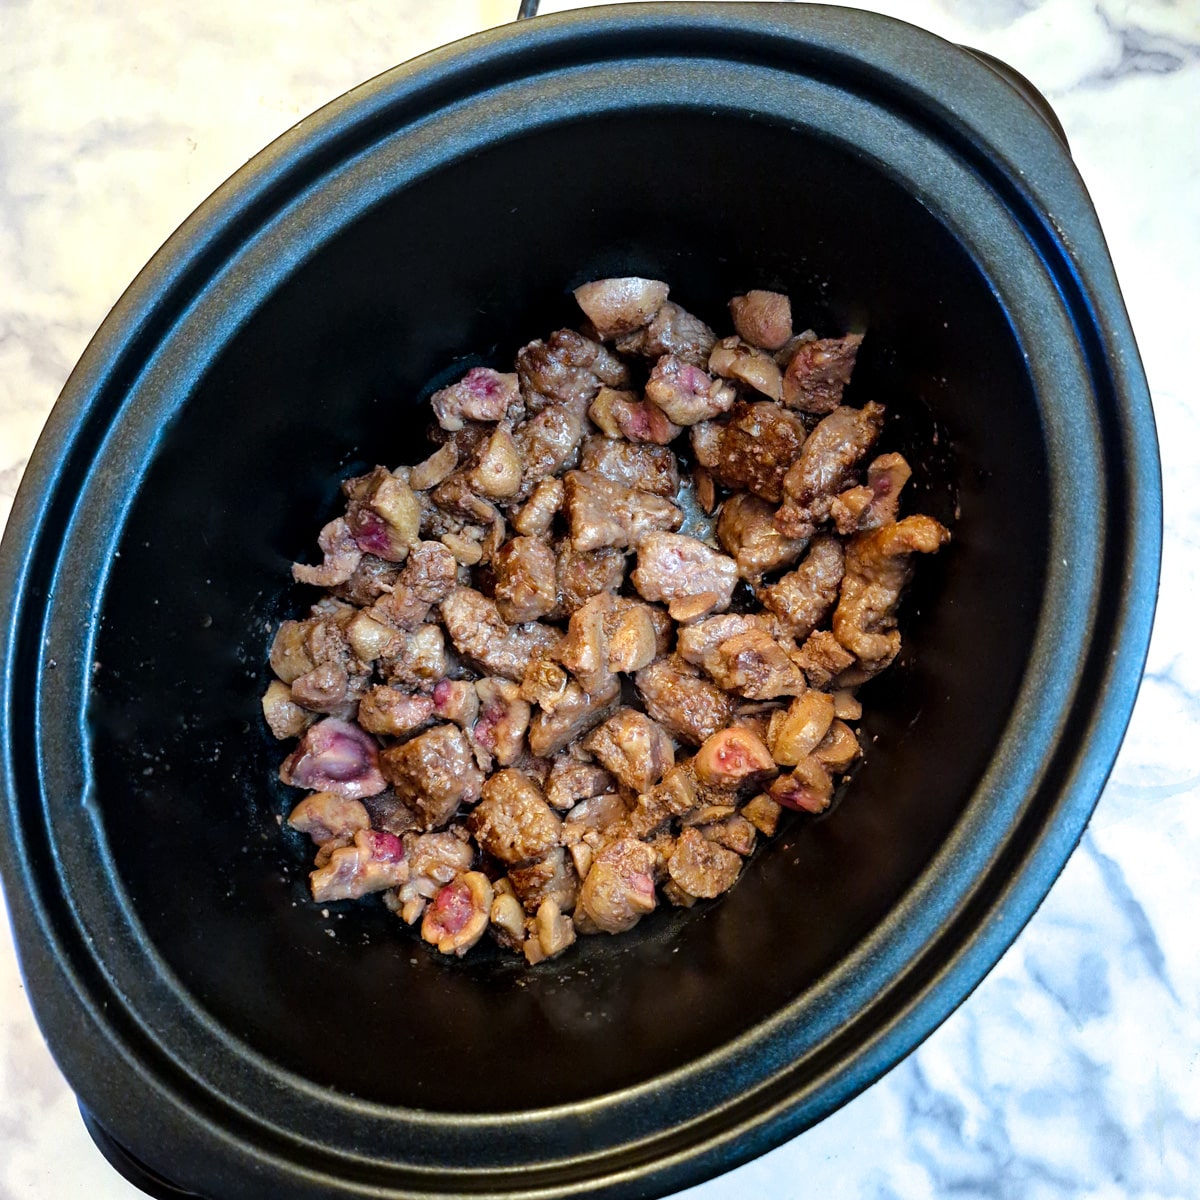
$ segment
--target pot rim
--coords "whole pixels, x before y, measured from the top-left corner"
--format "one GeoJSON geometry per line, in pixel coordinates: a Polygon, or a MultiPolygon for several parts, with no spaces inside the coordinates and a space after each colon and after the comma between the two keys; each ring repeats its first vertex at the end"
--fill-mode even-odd
{"type": "MultiPolygon", "coordinates": [[[[1148,649],[1161,545],[1161,488],[1152,414],[1136,347],[1092,206],[1063,146],[993,70],[934,36],[889,18],[820,5],[627,4],[576,11],[482,33],[387,72],[304,120],[235,173],[165,244],[117,303],[72,373],[31,459],[0,548],[0,603],[9,614],[0,651],[0,682],[9,714],[40,693],[46,679],[40,654],[40,596],[55,580],[60,548],[53,527],[70,523],[96,448],[121,421],[121,391],[230,254],[304,189],[402,115],[476,100],[496,78],[536,77],[567,62],[595,62],[641,41],[665,49],[774,53],[815,71],[846,71],[863,88],[970,160],[1023,216],[1024,230],[1052,270],[1109,411],[1100,414],[1103,482],[1109,492],[1102,580],[1077,581],[1093,593],[1104,580],[1118,592],[1108,631],[1078,670],[1071,725],[1039,768],[1056,798],[1037,811],[1032,795],[1004,844],[965,896],[943,909],[947,924],[933,939],[903,928],[897,913],[936,902],[934,874],[945,846],[875,936],[830,974],[844,977],[884,944],[907,967],[895,973],[885,1015],[872,1008],[855,1014],[854,1031],[872,1019],[872,1035],[842,1053],[831,1040],[824,1073],[798,1090],[784,1061],[744,1077],[751,1090],[672,1135],[662,1131],[556,1165],[569,1190],[613,1195],[684,1186],[753,1157],[816,1121],[866,1087],[917,1045],[971,992],[1030,918],[1082,834],[1121,743],[1148,649]],[[930,55],[947,65],[943,73],[922,70],[930,55]]],[[[39,1021],[68,1078],[102,1120],[110,1115],[91,1093],[93,1071],[69,1040],[86,1024],[108,1058],[200,1123],[223,1145],[244,1144],[269,1161],[286,1165],[290,1139],[226,1097],[216,1104],[198,1079],[162,1069],[166,1058],[141,1046],[138,1013],[104,1011],[124,1004],[77,925],[52,896],[54,867],[30,836],[41,780],[29,771],[37,727],[14,719],[0,729],[1,782],[14,838],[0,853],[19,954],[39,1021]]],[[[771,1037],[787,1012],[672,1075],[687,1079],[720,1065],[734,1069],[771,1037]]],[[[408,1126],[492,1127],[492,1118],[407,1113],[408,1126]]],[[[529,1196],[539,1181],[490,1166],[487,1178],[529,1196]]],[[[612,1096],[528,1115],[577,1117],[613,1102],[612,1096]]],[[[678,1080],[661,1077],[618,1095],[645,1099],[678,1080]]],[[[294,1087],[324,1096],[323,1089],[260,1062],[294,1087]]],[[[333,1153],[307,1160],[305,1170],[332,1169],[333,1153]]],[[[111,1127],[125,1140],[119,1115],[111,1127]]]]}

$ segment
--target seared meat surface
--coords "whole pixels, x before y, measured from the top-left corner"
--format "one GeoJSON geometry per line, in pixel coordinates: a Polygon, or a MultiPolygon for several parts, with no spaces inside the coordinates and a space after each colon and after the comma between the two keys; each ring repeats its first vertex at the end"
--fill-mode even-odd
{"type": "Polygon", "coordinates": [[[874,451],[885,425],[883,405],[844,401],[863,336],[795,332],[789,296],[757,289],[732,298],[722,335],[670,298],[666,282],[628,275],[591,281],[574,290],[582,322],[523,345],[514,363],[475,367],[430,397],[432,444],[411,455],[416,466],[377,467],[342,484],[345,506],[318,533],[319,564],[293,566],[293,579],[323,590],[308,614],[280,623],[273,639],[262,715],[275,738],[297,740],[278,771],[282,782],[309,792],[287,814],[288,827],[312,840],[314,902],[375,895],[434,952],[460,957],[486,936],[532,965],[566,952],[581,935],[625,933],[664,901],[690,908],[732,888],[760,837],[774,837],[786,813],[822,814],[864,751],[857,687],[887,667],[900,651],[899,605],[920,554],[935,553],[951,535],[933,518],[900,513],[912,467],[899,453],[874,451]]]}

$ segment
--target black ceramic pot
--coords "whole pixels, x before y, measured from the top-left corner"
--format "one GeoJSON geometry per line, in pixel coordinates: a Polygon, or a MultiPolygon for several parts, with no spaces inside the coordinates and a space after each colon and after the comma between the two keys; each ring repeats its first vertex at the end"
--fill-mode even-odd
{"type": "Polygon", "coordinates": [[[1044,896],[1084,828],[1126,728],[1148,643],[1160,547],[1160,488],[1151,413],[1138,354],[1095,215],[1059,134],[1013,84],[970,53],[880,16],[800,5],[686,3],[592,10],[484,33],[364,84],[273,144],[202,206],[135,281],[73,372],[29,467],[3,543],[3,876],[29,995],[52,1051],[113,1156],[209,1200],[308,1197],[658,1195],[730,1168],[819,1121],[914,1048],[984,976],[1044,896]],[[907,655],[869,696],[868,756],[847,799],[825,819],[789,828],[720,903],[654,916],[626,938],[594,938],[535,972],[498,957],[448,963],[424,952],[381,907],[322,917],[304,898],[305,852],[276,825],[290,800],[272,777],[281,753],[258,717],[270,625],[307,602],[287,574],[335,503],[337,480],[356,467],[416,459],[428,386],[476,351],[506,362],[523,339],[574,317],[567,289],[592,276],[633,272],[668,279],[682,304],[719,321],[726,296],[750,286],[780,287],[820,332],[867,327],[854,396],[883,399],[897,416],[888,436],[918,464],[912,504],[954,524],[954,546],[927,569],[906,610],[907,655]]]}

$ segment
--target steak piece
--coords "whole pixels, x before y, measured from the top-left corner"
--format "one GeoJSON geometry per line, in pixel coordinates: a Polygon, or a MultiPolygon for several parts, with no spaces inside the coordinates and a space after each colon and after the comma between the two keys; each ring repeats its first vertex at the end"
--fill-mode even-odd
{"type": "Polygon", "coordinates": [[[388,748],[380,754],[380,770],[399,796],[419,818],[423,829],[430,830],[446,825],[462,803],[474,803],[479,797],[484,780],[466,736],[455,724],[445,724],[418,735],[405,743],[388,748]]]}

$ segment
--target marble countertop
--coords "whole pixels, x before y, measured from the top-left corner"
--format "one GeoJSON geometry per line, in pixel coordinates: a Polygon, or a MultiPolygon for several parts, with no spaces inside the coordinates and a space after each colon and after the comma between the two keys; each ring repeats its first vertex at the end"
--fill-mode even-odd
{"type": "MultiPolygon", "coordinates": [[[[1177,1200],[1200,1196],[1200,793],[1200,649],[1188,632],[1200,584],[1200,410],[1191,355],[1200,243],[1200,2],[1185,0],[865,0],[858,6],[877,9],[1004,58],[1028,76],[1053,102],[1099,211],[1144,357],[1161,437],[1166,495],[1165,553],[1159,611],[1146,677],[1124,748],[1085,838],[1038,914],[978,990],[920,1049],[825,1123],[738,1171],[686,1192],[687,1200],[816,1196],[915,1200],[931,1196],[1177,1200]]],[[[90,337],[128,282],[180,221],[249,156],[312,109],[398,61],[512,16],[518,0],[195,0],[187,5],[116,0],[0,0],[0,524],[48,410],[90,337]]],[[[125,1200],[142,1195],[113,1172],[94,1149],[28,1010],[6,925],[0,932],[0,1200],[125,1200]]],[[[546,0],[544,12],[573,7],[562,0],[546,0]]]]}

